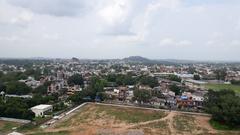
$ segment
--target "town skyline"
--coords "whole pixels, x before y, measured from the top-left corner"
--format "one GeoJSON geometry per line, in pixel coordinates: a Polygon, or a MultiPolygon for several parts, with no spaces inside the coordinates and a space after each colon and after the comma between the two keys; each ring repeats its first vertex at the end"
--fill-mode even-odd
{"type": "Polygon", "coordinates": [[[84,0],[80,1],[76,0],[53,0],[50,2],[46,0],[41,1],[35,0],[2,0],[0,3],[0,48],[0,57],[15,57],[20,58],[33,57],[70,58],[73,56],[80,58],[98,59],[115,58],[123,58],[129,56],[142,56],[153,59],[176,59],[199,60],[226,60],[239,61],[240,39],[239,41],[240,29],[240,1],[234,0],[208,0],[198,0],[194,1],[186,0],[123,0],[96,0],[92,1],[84,0]]]}

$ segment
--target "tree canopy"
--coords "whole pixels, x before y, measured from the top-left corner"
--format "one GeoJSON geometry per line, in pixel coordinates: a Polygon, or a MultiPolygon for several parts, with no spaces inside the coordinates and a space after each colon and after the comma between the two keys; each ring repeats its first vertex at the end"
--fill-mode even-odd
{"type": "Polygon", "coordinates": [[[226,74],[227,76],[226,69],[218,69],[214,71],[215,75],[216,75],[216,79],[219,80],[225,80],[226,74]]]}
{"type": "Polygon", "coordinates": [[[115,74],[110,74],[105,77],[108,82],[116,82],[117,85],[133,85],[137,82],[136,81],[131,75],[115,74]]]}
{"type": "Polygon", "coordinates": [[[9,94],[23,95],[28,94],[31,92],[31,88],[26,85],[27,84],[20,82],[15,81],[7,83],[6,93],[9,94]]]}
{"type": "Polygon", "coordinates": [[[141,89],[137,89],[135,90],[134,91],[134,99],[138,101],[139,103],[144,102],[148,102],[151,98],[151,94],[149,90],[141,89]]]}
{"type": "Polygon", "coordinates": [[[159,84],[157,79],[153,77],[149,76],[144,76],[140,77],[140,80],[139,81],[141,84],[150,86],[152,88],[158,86],[159,84]]]}
{"type": "Polygon", "coordinates": [[[181,82],[181,78],[175,75],[169,75],[168,79],[172,81],[181,82]]]}
{"type": "Polygon", "coordinates": [[[175,92],[175,95],[180,95],[182,93],[181,88],[176,85],[177,84],[171,84],[173,85],[169,85],[171,86],[169,87],[171,91],[175,92]]]}
{"type": "Polygon", "coordinates": [[[84,84],[84,80],[82,76],[83,75],[77,74],[74,75],[68,78],[68,81],[67,81],[69,85],[83,85],[84,84]]]}
{"type": "Polygon", "coordinates": [[[200,80],[200,76],[196,74],[193,76],[194,81],[195,80],[200,80]]]}
{"type": "Polygon", "coordinates": [[[221,123],[223,123],[231,127],[233,127],[240,126],[240,97],[235,95],[234,91],[229,90],[225,90],[217,91],[209,90],[208,94],[206,94],[205,101],[206,110],[207,112],[212,114],[212,119],[221,123]]]}

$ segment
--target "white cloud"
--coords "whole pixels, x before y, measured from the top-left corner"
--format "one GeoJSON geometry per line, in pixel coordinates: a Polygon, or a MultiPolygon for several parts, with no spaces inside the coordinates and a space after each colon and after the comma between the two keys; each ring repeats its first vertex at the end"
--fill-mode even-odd
{"type": "Polygon", "coordinates": [[[14,56],[25,57],[39,55],[37,56],[56,57],[71,57],[73,56],[89,58],[95,58],[122,57],[132,55],[142,55],[155,58],[169,58],[174,57],[188,59],[207,59],[214,54],[214,59],[222,59],[224,54],[224,58],[228,59],[235,58],[240,58],[235,56],[237,50],[239,50],[239,45],[240,25],[239,20],[240,4],[235,2],[228,1],[222,2],[200,2],[181,0],[80,0],[2,0],[0,3],[0,57],[8,57],[14,56]],[[169,55],[169,51],[174,52],[175,56],[169,55]],[[14,51],[8,51],[16,46],[14,51]],[[217,48],[220,53],[216,53],[216,46],[217,48]],[[203,52],[206,55],[202,56],[203,52]]]}
{"type": "Polygon", "coordinates": [[[114,0],[111,2],[105,7],[99,11],[99,15],[109,24],[111,25],[115,25],[117,23],[122,23],[126,18],[127,17],[130,6],[131,5],[129,0],[122,0],[120,1],[118,0],[114,0]]]}
{"type": "Polygon", "coordinates": [[[165,38],[160,41],[160,46],[166,46],[170,47],[173,46],[180,47],[184,47],[192,45],[192,42],[188,40],[184,40],[178,41],[172,38],[165,38]]]}
{"type": "Polygon", "coordinates": [[[61,37],[60,36],[58,33],[52,34],[44,33],[46,34],[43,34],[43,38],[53,40],[57,40],[61,37]]]}
{"type": "Polygon", "coordinates": [[[235,46],[240,46],[240,40],[232,40],[230,44],[230,45],[235,46]]]}
{"type": "Polygon", "coordinates": [[[192,42],[188,40],[181,40],[183,41],[179,41],[177,44],[176,42],[176,46],[184,47],[187,46],[191,46],[192,44],[192,42]]]}
{"type": "Polygon", "coordinates": [[[33,15],[33,13],[28,11],[24,11],[22,12],[18,15],[15,17],[11,19],[11,23],[15,24],[16,23],[27,23],[31,21],[32,21],[33,15]]]}
{"type": "Polygon", "coordinates": [[[0,37],[0,41],[8,41],[13,42],[14,41],[18,41],[23,40],[19,37],[15,36],[7,36],[3,37],[0,37]]]}

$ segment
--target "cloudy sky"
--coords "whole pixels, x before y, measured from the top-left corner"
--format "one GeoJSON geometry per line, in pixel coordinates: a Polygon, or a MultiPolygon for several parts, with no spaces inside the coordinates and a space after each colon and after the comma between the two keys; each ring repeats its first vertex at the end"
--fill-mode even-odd
{"type": "Polygon", "coordinates": [[[169,59],[214,60],[235,60],[240,61],[240,0],[0,0],[0,57],[48,57],[69,58],[73,57],[84,58],[121,58],[129,56],[138,55],[156,59],[169,59]]]}

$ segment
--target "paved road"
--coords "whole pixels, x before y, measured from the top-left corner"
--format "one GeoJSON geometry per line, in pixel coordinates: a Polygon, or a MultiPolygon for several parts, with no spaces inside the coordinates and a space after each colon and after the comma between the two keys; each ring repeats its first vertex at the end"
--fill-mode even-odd
{"type": "Polygon", "coordinates": [[[79,110],[79,109],[89,103],[84,103],[74,108],[67,112],[64,112],[57,116],[57,119],[52,118],[52,119],[48,121],[41,125],[42,128],[46,128],[54,124],[60,120],[71,114],[77,110],[79,110]]]}

